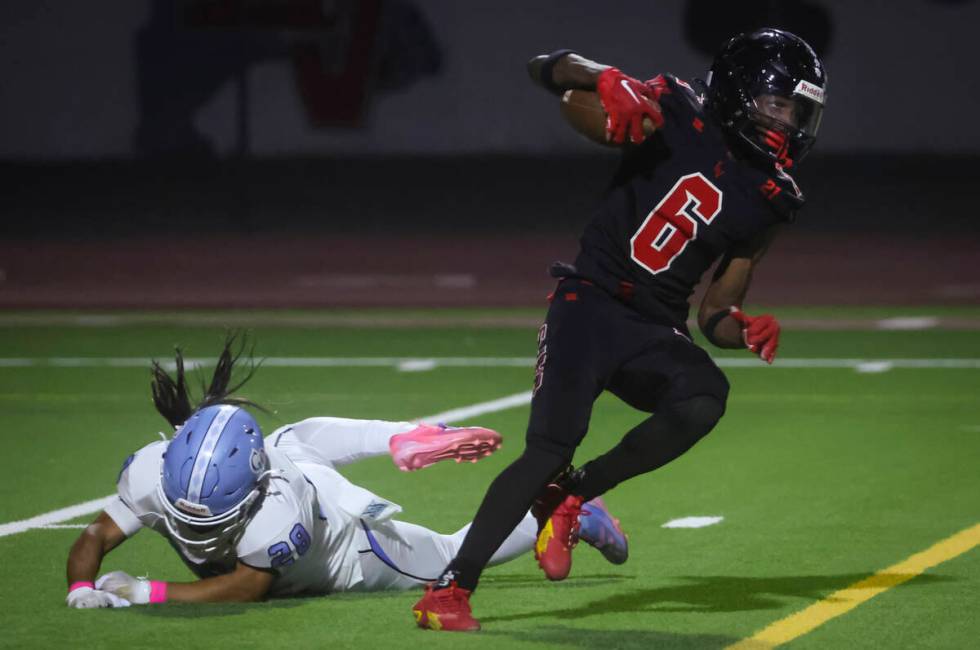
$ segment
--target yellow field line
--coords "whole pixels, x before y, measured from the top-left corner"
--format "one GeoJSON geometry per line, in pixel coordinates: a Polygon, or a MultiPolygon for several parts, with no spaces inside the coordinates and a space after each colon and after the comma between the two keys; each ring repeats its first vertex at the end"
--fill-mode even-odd
{"type": "Polygon", "coordinates": [[[805,634],[830,620],[847,612],[877,595],[914,578],[930,568],[965,553],[980,544],[980,523],[973,526],[935,544],[929,548],[830,595],[800,612],[775,622],[750,637],[729,646],[725,650],[763,650],[784,644],[805,634]]]}

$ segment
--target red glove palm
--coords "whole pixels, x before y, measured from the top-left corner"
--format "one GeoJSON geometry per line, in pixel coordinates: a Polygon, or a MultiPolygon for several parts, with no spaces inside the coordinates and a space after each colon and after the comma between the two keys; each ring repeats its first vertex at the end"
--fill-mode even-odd
{"type": "Polygon", "coordinates": [[[596,84],[596,89],[603,107],[608,117],[606,127],[607,138],[616,144],[623,144],[628,128],[631,142],[635,144],[642,142],[646,136],[643,130],[643,120],[648,117],[657,128],[662,127],[664,121],[651,88],[638,80],[626,75],[616,68],[609,68],[601,73],[596,84]]]}
{"type": "Polygon", "coordinates": [[[735,320],[741,324],[743,337],[747,348],[752,352],[757,354],[770,365],[774,360],[778,347],[781,328],[778,322],[774,316],[767,314],[756,317],[750,316],[733,306],[730,313],[735,320]]]}

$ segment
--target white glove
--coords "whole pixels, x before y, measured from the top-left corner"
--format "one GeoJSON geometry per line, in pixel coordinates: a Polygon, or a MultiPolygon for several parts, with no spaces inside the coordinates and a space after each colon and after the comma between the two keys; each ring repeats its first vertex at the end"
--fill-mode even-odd
{"type": "Polygon", "coordinates": [[[66,598],[66,602],[69,607],[82,609],[91,608],[110,608],[129,607],[131,603],[127,600],[118,596],[115,594],[87,587],[80,587],[70,591],[66,598]]]}
{"type": "Polygon", "coordinates": [[[126,600],[133,604],[141,605],[150,603],[151,585],[147,578],[136,578],[122,571],[113,571],[98,578],[95,584],[96,588],[126,600]]]}

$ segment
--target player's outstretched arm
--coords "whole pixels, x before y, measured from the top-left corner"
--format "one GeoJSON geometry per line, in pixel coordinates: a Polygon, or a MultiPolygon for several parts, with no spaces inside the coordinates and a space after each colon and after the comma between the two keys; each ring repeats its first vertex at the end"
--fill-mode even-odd
{"type": "Polygon", "coordinates": [[[729,252],[721,262],[703,298],[698,315],[699,328],[709,341],[720,348],[747,348],[769,363],[773,361],[777,350],[780,330],[778,321],[770,315],[752,317],[740,311],[751,282],[753,270],[765,253],[778,229],[773,227],[756,240],[729,252]]]}
{"type": "Polygon", "coordinates": [[[592,61],[569,50],[559,50],[550,54],[540,55],[533,58],[528,62],[528,71],[533,81],[548,90],[560,95],[566,90],[577,89],[595,91],[599,77],[604,72],[612,67],[592,61]]]}
{"type": "Polygon", "coordinates": [[[134,604],[154,604],[166,602],[251,602],[263,599],[271,586],[274,575],[271,571],[254,568],[239,562],[232,573],[187,583],[170,583],[134,577],[122,571],[114,571],[100,577],[96,583],[97,588],[126,600],[134,604]]]}
{"type": "Polygon", "coordinates": [[[69,592],[66,601],[69,607],[78,608],[96,608],[124,606],[128,604],[109,594],[94,588],[94,581],[105,555],[124,541],[126,536],[109,515],[103,511],[92,523],[83,530],[71,548],[68,559],[66,573],[69,592]]]}

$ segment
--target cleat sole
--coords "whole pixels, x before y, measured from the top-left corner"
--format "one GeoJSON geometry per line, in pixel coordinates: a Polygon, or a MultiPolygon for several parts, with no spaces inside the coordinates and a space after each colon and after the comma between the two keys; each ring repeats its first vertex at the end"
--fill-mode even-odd
{"type": "Polygon", "coordinates": [[[421,452],[410,456],[406,459],[406,467],[402,471],[418,470],[432,465],[442,460],[453,459],[458,463],[465,461],[474,463],[490,455],[500,447],[500,443],[487,441],[478,443],[463,443],[459,445],[448,447],[440,452],[434,453],[421,452]]]}

